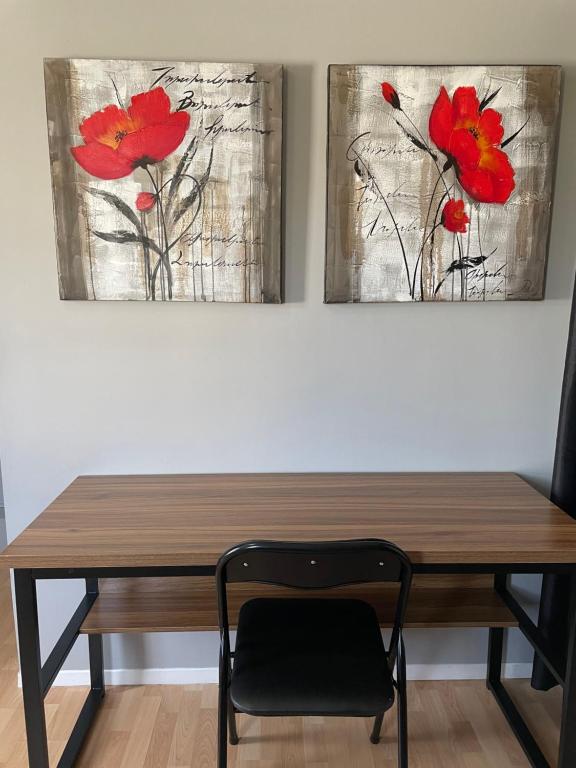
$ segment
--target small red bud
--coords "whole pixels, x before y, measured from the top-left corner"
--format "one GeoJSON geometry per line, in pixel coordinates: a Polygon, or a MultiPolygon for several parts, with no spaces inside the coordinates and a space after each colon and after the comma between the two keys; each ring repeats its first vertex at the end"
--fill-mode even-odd
{"type": "Polygon", "coordinates": [[[466,233],[467,229],[467,225],[470,221],[465,209],[465,204],[463,200],[449,199],[444,206],[441,217],[442,226],[452,233],[466,233]]]}
{"type": "Polygon", "coordinates": [[[381,83],[382,94],[385,100],[395,109],[401,109],[400,100],[398,94],[394,87],[388,82],[381,83]]]}
{"type": "Polygon", "coordinates": [[[136,201],[136,207],[139,211],[144,212],[148,212],[155,206],[156,202],[156,195],[149,192],[142,192],[137,195],[136,201]]]}

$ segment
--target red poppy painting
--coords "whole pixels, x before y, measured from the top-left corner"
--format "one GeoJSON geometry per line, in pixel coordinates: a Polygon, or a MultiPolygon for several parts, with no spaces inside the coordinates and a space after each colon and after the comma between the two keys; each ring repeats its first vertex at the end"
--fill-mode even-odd
{"type": "Polygon", "coordinates": [[[559,114],[561,70],[554,66],[337,66],[330,67],[327,235],[325,299],[329,302],[427,301],[475,301],[543,299],[559,114]]]}
{"type": "Polygon", "coordinates": [[[61,299],[110,299],[260,302],[281,302],[281,195],[282,67],[275,65],[51,59],[44,62],[61,299]]]}

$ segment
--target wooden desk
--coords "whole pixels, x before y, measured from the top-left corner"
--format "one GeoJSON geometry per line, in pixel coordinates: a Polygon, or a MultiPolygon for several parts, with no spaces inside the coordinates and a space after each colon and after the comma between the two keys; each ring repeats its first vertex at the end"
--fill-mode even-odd
{"type": "MultiPolygon", "coordinates": [[[[446,473],[430,474],[324,473],[294,474],[190,475],[79,477],[0,555],[0,564],[14,568],[24,697],[30,768],[48,768],[48,761],[43,699],[77,637],[79,629],[98,594],[98,577],[213,575],[218,556],[230,546],[249,539],[330,540],[357,538],[384,538],[395,542],[409,554],[418,573],[494,573],[496,588],[515,615],[522,630],[565,689],[559,768],[576,766],[576,728],[565,725],[576,722],[576,610],[571,618],[571,654],[565,665],[557,661],[549,644],[507,590],[507,578],[510,573],[576,572],[576,522],[513,473],[446,473]],[[37,579],[85,578],[86,595],[43,667],[40,661],[36,591],[37,579]]],[[[500,681],[504,628],[490,629],[488,683],[534,767],[545,768],[546,762],[500,681]]],[[[72,766],[104,692],[101,634],[89,634],[91,690],[58,768],[72,766]]]]}
{"type": "Polygon", "coordinates": [[[576,563],[576,526],[573,521],[518,476],[511,473],[363,474],[259,474],[223,475],[80,476],[4,551],[0,561],[14,568],[50,568],[162,566],[214,566],[221,553],[234,544],[248,539],[321,540],[372,537],[393,540],[417,565],[503,563],[512,561],[516,564],[576,563]]]}

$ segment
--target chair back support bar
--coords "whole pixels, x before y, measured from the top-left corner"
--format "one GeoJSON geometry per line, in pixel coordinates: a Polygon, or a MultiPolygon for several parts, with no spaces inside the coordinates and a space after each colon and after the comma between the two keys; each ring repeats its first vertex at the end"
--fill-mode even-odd
{"type": "Polygon", "coordinates": [[[226,583],[243,582],[254,582],[271,584],[303,590],[310,589],[326,589],[353,584],[377,582],[399,582],[400,586],[389,650],[390,662],[393,668],[396,657],[399,639],[405,615],[412,575],[412,567],[408,556],[392,543],[382,540],[362,540],[319,542],[293,542],[259,541],[246,542],[230,549],[220,558],[216,573],[220,626],[224,647],[228,649],[228,636],[229,627],[226,590],[226,583]]]}
{"type": "Polygon", "coordinates": [[[357,541],[305,543],[250,542],[230,550],[225,557],[223,575],[226,582],[256,582],[273,584],[301,589],[315,589],[330,588],[349,584],[375,582],[401,582],[403,568],[407,557],[391,543],[369,540],[357,541]]]}

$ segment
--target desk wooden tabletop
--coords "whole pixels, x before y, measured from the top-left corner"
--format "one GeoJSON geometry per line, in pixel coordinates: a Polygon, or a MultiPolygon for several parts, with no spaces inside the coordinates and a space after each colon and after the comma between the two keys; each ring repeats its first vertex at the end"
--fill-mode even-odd
{"type": "Polygon", "coordinates": [[[222,552],[232,545],[250,539],[305,540],[332,540],[368,537],[389,539],[407,551],[416,564],[482,563],[576,563],[576,522],[514,473],[313,473],[307,474],[151,475],[133,476],[79,476],[0,556],[0,566],[31,568],[169,566],[214,565],[222,552]]]}

